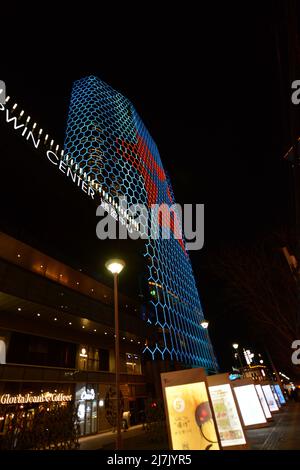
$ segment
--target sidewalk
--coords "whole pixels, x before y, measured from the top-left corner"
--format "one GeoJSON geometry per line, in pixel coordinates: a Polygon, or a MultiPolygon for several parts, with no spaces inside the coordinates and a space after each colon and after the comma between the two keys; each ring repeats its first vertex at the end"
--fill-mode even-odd
{"type": "MultiPolygon", "coordinates": [[[[287,405],[283,407],[279,413],[273,416],[274,420],[269,427],[254,429],[246,431],[251,450],[300,450],[300,403],[289,401],[287,405]]],[[[142,429],[142,425],[138,425],[129,428],[126,432],[122,431],[123,447],[124,450],[168,450],[167,436],[165,442],[159,441],[151,441],[150,435],[142,429]]],[[[116,433],[106,432],[106,433],[80,438],[80,450],[115,449],[116,433]]]]}
{"type": "Polygon", "coordinates": [[[289,401],[288,404],[283,407],[278,414],[273,416],[274,420],[270,427],[250,430],[246,431],[250,444],[252,450],[300,450],[300,403],[289,401]]]}
{"type": "MultiPolygon", "coordinates": [[[[79,440],[80,446],[79,450],[95,450],[100,449],[116,442],[116,432],[109,431],[104,433],[99,434],[80,438],[79,440]]],[[[131,426],[126,432],[122,431],[122,439],[125,440],[130,438],[134,438],[140,435],[144,435],[144,432],[141,425],[131,426]]]]}

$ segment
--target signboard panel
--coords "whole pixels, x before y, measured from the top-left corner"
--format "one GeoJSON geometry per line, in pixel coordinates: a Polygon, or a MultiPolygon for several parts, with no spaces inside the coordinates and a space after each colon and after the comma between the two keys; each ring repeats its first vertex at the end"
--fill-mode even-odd
{"type": "Polygon", "coordinates": [[[277,393],[280,403],[281,404],[285,404],[286,402],[286,401],[283,394],[281,389],[279,385],[277,384],[274,385],[275,391],[277,393]]]}
{"type": "Polygon", "coordinates": [[[222,447],[245,445],[246,441],[234,399],[230,384],[223,384],[221,385],[209,386],[209,391],[220,437],[222,447]]]}
{"type": "Polygon", "coordinates": [[[273,384],[270,385],[270,386],[276,402],[279,409],[281,408],[281,404],[278,396],[275,390],[275,388],[273,384]]]}
{"type": "Polygon", "coordinates": [[[32,393],[21,394],[20,392],[18,395],[12,395],[8,393],[2,394],[0,396],[0,404],[19,404],[53,402],[63,402],[72,401],[73,397],[72,394],[54,393],[46,392],[48,393],[41,393],[37,395],[33,395],[32,393]]]}
{"type": "Polygon", "coordinates": [[[161,374],[162,383],[167,419],[169,437],[171,448],[175,450],[220,450],[219,439],[208,393],[204,369],[200,368],[166,373],[161,374]]]}
{"type": "Polygon", "coordinates": [[[255,386],[256,390],[262,407],[265,415],[267,419],[271,419],[272,418],[272,414],[271,413],[265,397],[261,386],[262,385],[258,384],[256,385],[255,386]]]}
{"type": "Polygon", "coordinates": [[[6,87],[4,81],[0,80],[0,103],[3,104],[5,103],[6,95],[6,87]]]}
{"type": "Polygon", "coordinates": [[[279,411],[277,404],[272,391],[270,385],[262,385],[262,389],[269,407],[270,411],[273,412],[279,411]]]}
{"type": "Polygon", "coordinates": [[[268,423],[265,416],[257,394],[254,384],[247,385],[235,386],[234,390],[238,403],[242,415],[243,421],[245,426],[250,426],[268,423]]]}

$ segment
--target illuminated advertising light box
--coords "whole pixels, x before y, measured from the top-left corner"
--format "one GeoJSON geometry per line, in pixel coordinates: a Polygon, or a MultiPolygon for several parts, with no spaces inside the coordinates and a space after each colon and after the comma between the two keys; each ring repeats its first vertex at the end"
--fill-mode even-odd
{"type": "Polygon", "coordinates": [[[270,385],[266,384],[268,385],[262,385],[262,389],[264,394],[270,410],[272,413],[275,412],[279,411],[277,404],[272,391],[270,385]]]}
{"type": "Polygon", "coordinates": [[[281,404],[278,396],[275,390],[275,388],[273,384],[270,385],[270,386],[276,402],[279,409],[281,408],[281,404]]]}
{"type": "Polygon", "coordinates": [[[173,450],[220,450],[219,438],[217,434],[215,420],[211,409],[211,405],[208,394],[205,374],[204,369],[200,368],[166,373],[161,374],[161,377],[167,421],[170,445],[173,450]]]}
{"type": "Polygon", "coordinates": [[[280,403],[281,404],[285,404],[286,402],[286,401],[283,394],[281,389],[279,385],[277,384],[274,385],[275,391],[277,393],[280,403]]]}
{"type": "Polygon", "coordinates": [[[245,445],[246,441],[245,437],[234,399],[230,384],[226,384],[209,386],[209,392],[212,403],[222,447],[237,446],[245,445]]]}
{"type": "Polygon", "coordinates": [[[271,413],[265,397],[261,386],[262,385],[258,384],[256,385],[255,386],[256,390],[264,412],[267,419],[272,419],[272,415],[271,413]]]}
{"type": "Polygon", "coordinates": [[[243,420],[245,426],[253,426],[257,425],[266,424],[267,422],[266,418],[259,400],[254,384],[250,384],[248,385],[234,386],[234,390],[238,403],[239,407],[243,420]]]}

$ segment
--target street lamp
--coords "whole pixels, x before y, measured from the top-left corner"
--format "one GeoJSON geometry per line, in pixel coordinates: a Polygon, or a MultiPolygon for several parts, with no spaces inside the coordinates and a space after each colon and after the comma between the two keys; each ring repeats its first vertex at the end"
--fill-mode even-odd
{"type": "Polygon", "coordinates": [[[218,370],[218,368],[216,360],[212,346],[212,345],[209,338],[208,331],[209,321],[205,319],[203,319],[200,323],[201,327],[206,331],[207,340],[210,348],[211,349],[211,353],[214,363],[216,373],[218,370]]]}
{"type": "Polygon", "coordinates": [[[233,343],[232,346],[235,351],[236,349],[235,358],[238,357],[240,365],[242,376],[244,376],[243,370],[243,366],[242,364],[240,355],[238,349],[239,348],[239,344],[237,343],[233,343]]]}
{"type": "Polygon", "coordinates": [[[207,329],[209,325],[209,321],[208,321],[204,319],[200,322],[200,326],[201,325],[203,329],[207,329]]]}
{"type": "Polygon", "coordinates": [[[117,413],[116,422],[117,437],[116,444],[116,448],[117,450],[121,449],[122,444],[121,439],[120,400],[120,365],[119,342],[119,326],[118,303],[118,276],[121,272],[125,266],[125,261],[118,259],[112,259],[105,262],[105,267],[113,274],[114,278],[114,306],[115,328],[115,368],[116,396],[116,415],[117,413]]]}

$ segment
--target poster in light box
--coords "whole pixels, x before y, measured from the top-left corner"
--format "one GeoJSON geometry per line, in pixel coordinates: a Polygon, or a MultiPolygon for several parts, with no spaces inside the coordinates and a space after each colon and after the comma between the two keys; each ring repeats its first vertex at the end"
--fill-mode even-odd
{"type": "Polygon", "coordinates": [[[270,385],[262,385],[263,392],[264,394],[270,410],[272,412],[278,411],[279,409],[278,407],[272,391],[270,385]]]}
{"type": "Polygon", "coordinates": [[[267,419],[272,418],[272,414],[271,413],[268,405],[263,392],[262,388],[260,384],[256,384],[255,387],[261,403],[263,409],[266,417],[267,419]]]}
{"type": "Polygon", "coordinates": [[[246,444],[246,442],[243,430],[233,396],[230,384],[223,384],[221,385],[209,386],[209,391],[214,411],[222,447],[244,445],[246,444]]]}
{"type": "Polygon", "coordinates": [[[166,399],[168,412],[172,447],[175,450],[219,450],[219,446],[214,422],[212,416],[212,412],[210,408],[205,382],[196,382],[187,384],[171,386],[165,388],[166,399]]]}
{"type": "Polygon", "coordinates": [[[280,403],[281,404],[285,404],[286,402],[286,401],[283,394],[281,389],[279,385],[277,384],[275,384],[274,387],[279,399],[280,403]]]}
{"type": "Polygon", "coordinates": [[[249,426],[266,423],[266,418],[261,405],[254,385],[251,384],[242,386],[234,387],[234,389],[240,410],[245,426],[249,426]]]}

